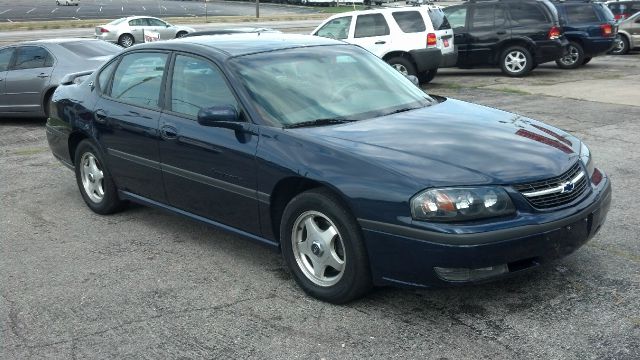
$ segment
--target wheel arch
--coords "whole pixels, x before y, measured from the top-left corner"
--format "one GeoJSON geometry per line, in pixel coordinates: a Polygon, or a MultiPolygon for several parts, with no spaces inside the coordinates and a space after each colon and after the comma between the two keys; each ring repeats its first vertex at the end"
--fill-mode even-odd
{"type": "Polygon", "coordinates": [[[274,187],[271,193],[270,200],[270,212],[271,228],[276,241],[280,242],[280,227],[282,216],[287,205],[294,197],[308,190],[321,188],[329,191],[339,199],[341,205],[355,217],[354,213],[352,208],[346,200],[345,195],[331,185],[315,180],[303,177],[292,176],[280,180],[274,187]]]}
{"type": "Polygon", "coordinates": [[[529,51],[535,62],[535,53],[536,55],[535,48],[536,48],[535,43],[531,40],[527,38],[514,38],[512,39],[506,40],[498,46],[499,51],[496,52],[493,60],[495,64],[499,64],[501,59],[502,55],[507,48],[513,46],[519,46],[523,47],[529,51]]]}
{"type": "Polygon", "coordinates": [[[417,68],[417,65],[413,57],[409,52],[403,51],[391,51],[382,56],[382,59],[386,62],[388,62],[388,60],[396,57],[400,57],[404,58],[408,60],[417,68]]]}
{"type": "Polygon", "coordinates": [[[70,159],[72,164],[75,165],[75,153],[78,146],[81,141],[86,139],[90,139],[90,136],[84,132],[80,130],[75,130],[69,135],[68,142],[68,146],[70,159]]]}
{"type": "Polygon", "coordinates": [[[46,89],[43,93],[43,95],[41,101],[43,112],[46,116],[47,114],[47,110],[48,103],[53,95],[54,91],[58,88],[54,85],[46,89]]]}

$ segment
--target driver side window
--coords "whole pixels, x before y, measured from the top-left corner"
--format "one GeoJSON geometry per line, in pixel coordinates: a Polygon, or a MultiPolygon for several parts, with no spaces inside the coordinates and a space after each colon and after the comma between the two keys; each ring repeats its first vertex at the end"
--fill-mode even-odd
{"type": "Polygon", "coordinates": [[[351,16],[348,16],[335,19],[325,24],[322,28],[317,31],[315,35],[323,37],[331,38],[336,39],[346,39],[348,36],[352,18],[351,16]]]}

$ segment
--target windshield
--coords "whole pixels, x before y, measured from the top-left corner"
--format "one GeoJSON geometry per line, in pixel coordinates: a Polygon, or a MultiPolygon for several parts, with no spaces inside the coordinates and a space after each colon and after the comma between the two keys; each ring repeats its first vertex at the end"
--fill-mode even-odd
{"type": "Polygon", "coordinates": [[[380,116],[403,110],[423,107],[435,102],[405,77],[380,59],[363,49],[350,45],[336,45],[299,48],[241,56],[231,60],[230,65],[238,75],[252,99],[255,106],[265,120],[270,121],[273,125],[289,127],[296,124],[315,121],[320,119],[359,120],[380,116]]]}
{"type": "Polygon", "coordinates": [[[122,48],[114,44],[99,40],[84,40],[82,41],[64,42],[60,43],[60,46],[84,58],[89,58],[113,55],[122,51],[122,48]]]}

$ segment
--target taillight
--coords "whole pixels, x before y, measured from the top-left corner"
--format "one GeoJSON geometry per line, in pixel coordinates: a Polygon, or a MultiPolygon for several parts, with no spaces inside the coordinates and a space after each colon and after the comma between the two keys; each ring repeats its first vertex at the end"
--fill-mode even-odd
{"type": "Polygon", "coordinates": [[[602,32],[602,36],[607,37],[609,37],[613,35],[613,28],[611,24],[601,24],[600,27],[602,32]]]}
{"type": "Polygon", "coordinates": [[[108,29],[104,28],[101,27],[100,30],[101,33],[108,33],[109,31],[108,29]]]}
{"type": "Polygon", "coordinates": [[[554,40],[560,38],[561,34],[561,32],[560,28],[556,26],[552,26],[550,30],[549,29],[548,37],[550,40],[554,40]]]}
{"type": "Polygon", "coordinates": [[[437,44],[437,38],[435,33],[428,33],[427,36],[427,46],[436,46],[437,44]]]}

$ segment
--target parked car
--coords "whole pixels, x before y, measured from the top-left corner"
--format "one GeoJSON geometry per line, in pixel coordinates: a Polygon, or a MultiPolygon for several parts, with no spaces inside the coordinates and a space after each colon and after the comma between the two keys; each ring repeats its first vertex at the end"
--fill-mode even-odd
{"type": "Polygon", "coordinates": [[[640,48],[640,11],[619,23],[618,31],[613,49],[612,49],[611,53],[617,55],[623,55],[629,52],[629,50],[636,48],[640,48]]]}
{"type": "Polygon", "coordinates": [[[95,38],[115,43],[126,48],[138,43],[144,43],[144,31],[150,31],[159,33],[161,41],[175,38],[179,38],[195,31],[193,28],[182,26],[176,26],[157,18],[145,16],[133,16],[118,19],[106,24],[95,28],[95,38]]]}
{"type": "Polygon", "coordinates": [[[576,137],[533,119],[452,99],[429,96],[385,62],[360,47],[335,40],[311,36],[261,33],[189,38],[144,44],[128,49],[80,84],[58,87],[52,100],[52,114],[45,128],[53,155],[74,170],[83,201],[96,213],[107,214],[122,209],[124,199],[163,209],[230,231],[281,251],[296,281],[309,295],[338,304],[363,296],[373,285],[424,286],[459,284],[501,278],[563,256],[577,249],[597,233],[607,215],[611,198],[610,180],[595,164],[588,147],[576,137]]]}
{"type": "Polygon", "coordinates": [[[360,46],[370,51],[384,60],[403,74],[417,76],[425,83],[430,82],[435,76],[440,66],[452,66],[456,61],[456,56],[453,37],[453,32],[441,8],[434,6],[423,6],[425,7],[384,8],[343,13],[332,16],[319,25],[312,33],[313,35],[337,39],[360,46]]]}
{"type": "Polygon", "coordinates": [[[454,31],[458,54],[457,66],[461,68],[469,68],[487,66],[499,66],[505,75],[517,77],[527,75],[540,64],[557,60],[567,53],[568,40],[563,36],[556,9],[553,4],[546,0],[492,0],[488,1],[472,1],[460,5],[443,8],[454,31]]]}
{"type": "Polygon", "coordinates": [[[564,69],[574,69],[588,63],[594,57],[606,54],[613,47],[617,29],[617,25],[613,15],[609,9],[604,3],[585,1],[553,1],[558,11],[561,25],[563,28],[565,37],[569,40],[568,54],[556,61],[557,66],[564,69]]]}
{"type": "Polygon", "coordinates": [[[47,105],[53,92],[65,75],[70,73],[96,69],[104,62],[123,49],[118,46],[97,40],[68,38],[70,39],[55,39],[23,42],[6,46],[0,48],[0,116],[7,117],[32,117],[47,116],[47,105]]]}
{"type": "Polygon", "coordinates": [[[183,36],[186,37],[200,36],[213,35],[227,35],[231,34],[254,33],[281,33],[280,31],[267,28],[245,27],[240,27],[236,28],[217,29],[207,30],[203,30],[190,33],[183,36]]]}
{"type": "Polygon", "coordinates": [[[607,1],[606,4],[612,12],[616,20],[623,20],[639,12],[640,12],[640,1],[607,1]]]}
{"type": "Polygon", "coordinates": [[[56,5],[59,6],[63,5],[70,6],[78,6],[79,4],[79,0],[56,0],[56,5]]]}

